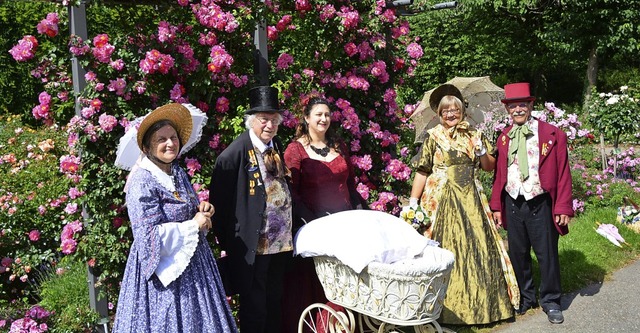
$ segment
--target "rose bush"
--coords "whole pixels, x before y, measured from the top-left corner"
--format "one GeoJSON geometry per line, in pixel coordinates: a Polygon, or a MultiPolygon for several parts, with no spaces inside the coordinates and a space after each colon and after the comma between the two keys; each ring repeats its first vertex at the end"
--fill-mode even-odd
{"type": "MultiPolygon", "coordinates": [[[[285,142],[289,141],[301,113],[300,101],[307,93],[319,91],[336,104],[333,119],[349,147],[356,170],[358,192],[376,209],[399,214],[398,196],[409,194],[411,170],[407,165],[413,139],[412,126],[408,118],[417,105],[395,89],[411,76],[424,53],[415,40],[408,37],[409,25],[382,1],[269,1],[263,2],[178,0],[171,6],[159,5],[162,9],[141,6],[126,13],[135,16],[135,25],[124,33],[115,18],[84,40],[77,36],[68,37],[68,19],[64,6],[58,12],[43,13],[41,22],[28,35],[18,40],[9,53],[20,64],[30,69],[32,74],[44,86],[31,110],[32,117],[43,124],[43,134],[37,138],[27,136],[32,132],[15,119],[3,119],[0,144],[9,148],[0,161],[3,176],[0,218],[7,222],[0,235],[0,247],[5,255],[0,264],[0,303],[3,307],[19,297],[27,303],[36,301],[29,283],[36,282],[36,269],[53,271],[62,256],[70,256],[94,268],[110,302],[116,301],[119,281],[132,239],[122,190],[128,173],[113,166],[118,139],[124,134],[131,120],[169,101],[192,103],[207,113],[210,119],[200,144],[180,160],[192,176],[193,186],[203,200],[208,198],[208,180],[216,156],[244,129],[242,117],[247,106],[247,92],[257,80],[253,73],[253,33],[257,18],[263,18],[267,24],[270,73],[270,82],[279,89],[285,117],[279,133],[285,142]],[[75,114],[69,57],[75,56],[85,69],[86,87],[78,97],[81,107],[75,114]]],[[[545,105],[544,117],[564,129],[575,143],[589,137],[575,116],[551,105],[545,105]]],[[[489,133],[506,125],[504,109],[499,105],[484,125],[489,133]]],[[[99,1],[88,3],[88,14],[109,12],[99,1]]]]}
{"type": "MultiPolygon", "coordinates": [[[[178,0],[173,5],[164,7],[160,18],[156,8],[141,6],[135,31],[120,32],[115,23],[112,31],[98,31],[86,40],[68,34],[68,19],[65,6],[57,12],[45,13],[33,33],[17,42],[10,52],[15,60],[31,69],[32,75],[45,86],[32,110],[33,117],[57,133],[50,143],[32,142],[32,150],[55,146],[55,153],[36,152],[47,165],[56,165],[57,173],[49,174],[51,181],[25,185],[2,185],[13,190],[2,199],[7,208],[1,212],[11,227],[4,229],[0,242],[7,255],[2,262],[3,298],[7,299],[29,291],[27,283],[33,276],[34,266],[54,266],[61,256],[70,255],[95,268],[109,300],[115,301],[131,238],[122,188],[128,173],[113,166],[117,144],[132,119],[170,101],[192,103],[208,114],[209,122],[199,145],[182,160],[190,170],[194,187],[202,199],[208,198],[208,179],[216,156],[243,130],[242,117],[247,106],[246,92],[253,86],[253,33],[258,17],[267,22],[271,82],[279,89],[285,117],[281,132],[284,142],[289,141],[301,110],[298,104],[303,95],[318,90],[335,103],[334,120],[348,143],[356,170],[358,190],[378,210],[397,211],[397,194],[408,193],[407,181],[411,172],[406,165],[408,148],[403,146],[410,136],[408,119],[411,109],[400,106],[395,87],[411,74],[422,54],[421,48],[408,35],[408,24],[382,1],[296,1],[292,2],[194,1],[178,0]],[[86,88],[79,94],[80,112],[75,113],[69,57],[76,57],[85,70],[86,88]],[[31,243],[46,244],[41,247],[30,247],[31,243]]],[[[25,169],[23,157],[7,156],[2,168],[18,168],[18,174],[25,169]]],[[[107,10],[98,2],[90,2],[87,13],[107,10]]]]}
{"type": "Polygon", "coordinates": [[[0,263],[0,272],[3,282],[0,286],[0,298],[5,299],[34,299],[29,286],[35,282],[34,274],[45,265],[55,265],[61,255],[57,250],[60,246],[60,235],[66,224],[79,218],[79,213],[72,202],[81,196],[71,179],[61,177],[57,170],[60,156],[67,154],[66,133],[53,126],[37,132],[24,126],[16,115],[1,118],[0,145],[2,152],[0,160],[0,203],[0,219],[2,223],[0,230],[0,252],[2,256],[0,263]]]}

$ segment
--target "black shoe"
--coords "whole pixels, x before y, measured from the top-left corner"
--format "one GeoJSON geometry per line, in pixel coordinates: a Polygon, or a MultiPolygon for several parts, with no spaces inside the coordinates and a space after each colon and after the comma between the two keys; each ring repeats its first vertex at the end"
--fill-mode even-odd
{"type": "Polygon", "coordinates": [[[554,324],[559,324],[563,323],[564,319],[564,317],[561,310],[557,309],[550,309],[546,311],[548,318],[549,322],[553,323],[554,324]]]}
{"type": "Polygon", "coordinates": [[[516,310],[516,314],[518,315],[522,315],[526,314],[528,310],[539,307],[538,306],[537,302],[533,304],[527,305],[523,305],[518,309],[516,310]]]}

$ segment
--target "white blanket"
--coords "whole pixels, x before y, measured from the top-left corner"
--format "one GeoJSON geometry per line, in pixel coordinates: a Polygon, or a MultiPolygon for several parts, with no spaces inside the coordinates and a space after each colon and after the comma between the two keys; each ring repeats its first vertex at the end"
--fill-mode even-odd
{"type": "Polygon", "coordinates": [[[401,219],[388,213],[372,210],[351,210],[333,214],[311,221],[299,230],[295,238],[295,253],[304,257],[323,256],[333,256],[359,274],[370,262],[377,262],[389,264],[405,259],[411,259],[422,254],[427,246],[438,246],[437,242],[428,239],[416,232],[413,227],[401,219]]]}

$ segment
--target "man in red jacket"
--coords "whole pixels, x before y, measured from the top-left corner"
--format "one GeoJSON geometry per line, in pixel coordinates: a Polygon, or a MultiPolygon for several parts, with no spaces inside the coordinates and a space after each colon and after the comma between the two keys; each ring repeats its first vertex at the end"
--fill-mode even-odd
{"type": "Polygon", "coordinates": [[[517,312],[521,315],[531,308],[537,307],[530,252],[532,247],[539,263],[541,278],[539,292],[541,305],[551,323],[558,324],[564,321],[560,303],[561,295],[560,272],[558,254],[558,236],[568,233],[568,224],[574,213],[572,195],[572,181],[568,162],[567,137],[563,131],[552,125],[532,117],[531,112],[535,98],[530,95],[529,83],[513,83],[505,86],[505,99],[502,100],[514,124],[501,133],[496,144],[497,161],[490,207],[493,212],[495,222],[507,230],[508,236],[509,253],[521,293],[521,305],[517,312]]]}

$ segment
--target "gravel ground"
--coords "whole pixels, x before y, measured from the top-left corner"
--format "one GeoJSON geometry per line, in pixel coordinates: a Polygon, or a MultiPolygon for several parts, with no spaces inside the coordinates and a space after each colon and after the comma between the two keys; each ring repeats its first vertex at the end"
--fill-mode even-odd
{"type": "Polygon", "coordinates": [[[503,324],[496,328],[492,332],[500,333],[551,332],[557,333],[568,332],[582,332],[586,333],[595,332],[635,333],[640,332],[640,259],[613,273],[612,277],[602,283],[591,285],[577,292],[564,295],[562,299],[563,312],[565,319],[564,323],[556,325],[549,323],[545,313],[539,308],[534,311],[530,311],[525,315],[517,317],[515,322],[503,324]]]}

